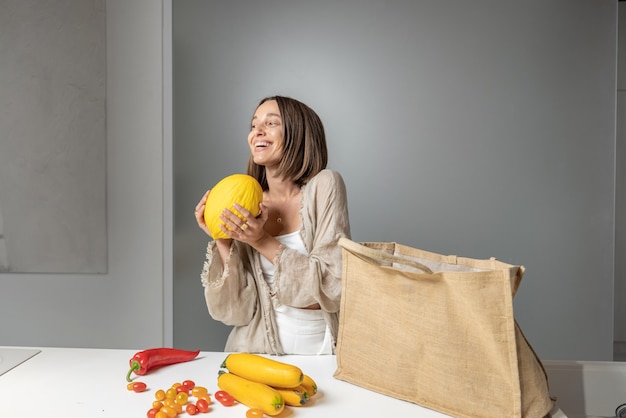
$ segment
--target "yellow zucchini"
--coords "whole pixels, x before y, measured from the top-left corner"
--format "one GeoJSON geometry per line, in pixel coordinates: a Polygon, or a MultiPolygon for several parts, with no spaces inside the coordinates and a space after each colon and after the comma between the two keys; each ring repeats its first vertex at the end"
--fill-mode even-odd
{"type": "Polygon", "coordinates": [[[305,374],[304,376],[303,374],[303,379],[301,385],[308,393],[309,397],[313,397],[317,392],[317,385],[315,381],[309,376],[305,374]]]}
{"type": "Polygon", "coordinates": [[[266,414],[272,416],[280,414],[284,408],[284,401],[279,392],[267,385],[249,380],[231,373],[220,371],[217,383],[220,389],[230,394],[234,399],[250,408],[259,408],[266,414]]]}
{"type": "Polygon", "coordinates": [[[296,366],[268,358],[260,355],[249,353],[232,353],[227,356],[221,367],[228,369],[229,372],[252,381],[265,384],[272,387],[291,388],[298,387],[301,383],[303,378],[303,374],[300,368],[296,366]]]}
{"type": "Polygon", "coordinates": [[[274,388],[282,397],[284,401],[285,405],[294,406],[298,407],[304,405],[308,401],[309,397],[308,392],[301,386],[294,388],[274,388]]]}

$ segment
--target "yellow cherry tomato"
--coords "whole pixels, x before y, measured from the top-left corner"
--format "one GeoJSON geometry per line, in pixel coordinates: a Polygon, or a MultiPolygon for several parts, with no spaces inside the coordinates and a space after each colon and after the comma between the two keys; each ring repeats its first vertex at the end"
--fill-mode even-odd
{"type": "Polygon", "coordinates": [[[264,416],[264,411],[258,408],[250,408],[252,409],[248,409],[246,413],[246,418],[263,418],[264,416]]]}
{"type": "Polygon", "coordinates": [[[206,387],[200,386],[194,386],[191,390],[191,392],[192,396],[199,397],[208,393],[208,389],[206,387]]]}
{"type": "Polygon", "coordinates": [[[175,399],[177,404],[184,405],[186,404],[188,400],[188,396],[186,392],[179,392],[176,397],[176,399],[175,399]]]}
{"type": "Polygon", "coordinates": [[[166,397],[166,394],[164,390],[162,389],[160,389],[155,392],[155,399],[159,401],[163,401],[166,397]]]}

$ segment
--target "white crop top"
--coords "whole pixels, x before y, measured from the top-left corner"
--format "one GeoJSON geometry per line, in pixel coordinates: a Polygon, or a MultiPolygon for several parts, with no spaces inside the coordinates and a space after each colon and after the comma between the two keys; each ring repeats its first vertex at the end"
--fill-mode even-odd
{"type": "MultiPolygon", "coordinates": [[[[283,235],[276,236],[275,238],[282,244],[290,249],[294,249],[303,254],[308,254],[306,249],[299,230],[294,232],[283,235]]],[[[273,276],[275,269],[272,261],[268,260],[265,256],[261,256],[261,267],[266,280],[270,286],[270,288],[273,283],[273,276]],[[268,276],[270,277],[268,281],[268,276]]]]}
{"type": "MultiPolygon", "coordinates": [[[[274,295],[271,300],[274,305],[275,316],[278,327],[278,337],[286,354],[312,355],[332,354],[331,332],[326,324],[321,310],[313,310],[301,309],[279,304],[274,295]]],[[[291,233],[274,237],[283,245],[304,254],[308,254],[299,230],[291,233]]],[[[261,255],[261,266],[264,278],[273,295],[275,291],[274,278],[275,269],[272,262],[265,257],[261,255]]]]}

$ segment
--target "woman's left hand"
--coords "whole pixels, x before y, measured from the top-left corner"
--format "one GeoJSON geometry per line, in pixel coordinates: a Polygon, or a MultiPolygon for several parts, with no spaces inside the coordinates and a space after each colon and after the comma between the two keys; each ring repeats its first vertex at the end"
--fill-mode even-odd
{"type": "Polygon", "coordinates": [[[233,212],[227,208],[220,214],[220,218],[225,224],[220,226],[223,232],[234,239],[251,244],[261,239],[267,234],[264,228],[267,218],[267,210],[263,210],[264,205],[260,204],[261,213],[255,218],[250,211],[235,203],[233,208],[245,218],[242,219],[233,212]]]}

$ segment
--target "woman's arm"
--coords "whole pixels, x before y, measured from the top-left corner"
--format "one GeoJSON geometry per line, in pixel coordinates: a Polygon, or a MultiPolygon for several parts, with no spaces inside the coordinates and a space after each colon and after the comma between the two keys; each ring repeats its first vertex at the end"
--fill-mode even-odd
{"type": "Polygon", "coordinates": [[[319,302],[322,309],[329,312],[338,312],[341,294],[342,248],[337,244],[340,237],[350,238],[350,231],[346,187],[339,173],[329,170],[324,170],[313,179],[304,188],[302,216],[303,228],[303,238],[309,252],[308,256],[284,247],[275,260],[275,279],[279,300],[286,305],[297,307],[306,307],[319,302]]]}
{"type": "Polygon", "coordinates": [[[246,250],[245,246],[234,241],[232,242],[228,252],[224,258],[219,253],[218,244],[212,240],[208,245],[204,266],[201,274],[201,278],[204,289],[205,300],[210,314],[214,319],[229,325],[241,326],[246,325],[250,322],[257,307],[257,291],[251,265],[252,254],[246,250]]]}

